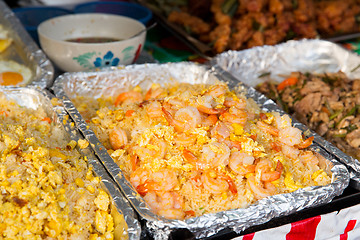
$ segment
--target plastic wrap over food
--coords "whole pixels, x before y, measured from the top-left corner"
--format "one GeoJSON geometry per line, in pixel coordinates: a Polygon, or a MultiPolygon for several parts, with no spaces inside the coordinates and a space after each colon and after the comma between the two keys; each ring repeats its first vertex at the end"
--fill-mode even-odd
{"type": "MultiPolygon", "coordinates": [[[[73,73],[66,73],[58,77],[55,81],[53,88],[55,94],[63,103],[66,110],[75,122],[76,125],[90,143],[97,155],[141,217],[146,220],[146,226],[153,234],[156,239],[166,239],[173,229],[189,229],[198,238],[211,236],[228,227],[238,232],[252,226],[264,223],[275,217],[291,214],[302,209],[330,202],[334,197],[341,194],[349,181],[349,175],[346,167],[338,162],[335,156],[323,150],[317,143],[318,139],[313,142],[314,150],[323,155],[326,159],[322,166],[325,172],[332,172],[332,180],[330,185],[303,188],[291,193],[276,195],[262,199],[246,208],[236,209],[209,214],[205,214],[199,217],[195,217],[184,220],[170,220],[152,213],[142,197],[136,191],[125,177],[120,168],[112,159],[103,146],[72,103],[71,99],[79,96],[85,96],[97,98],[103,96],[117,96],[119,92],[127,90],[131,86],[140,86],[145,89],[153,83],[161,84],[174,82],[201,83],[214,83],[220,80],[228,83],[230,87],[238,92],[249,90],[247,96],[255,99],[259,97],[258,93],[248,88],[230,75],[205,66],[192,63],[184,62],[180,63],[134,65],[119,69],[110,69],[99,72],[73,73]]],[[[263,97],[257,101],[265,110],[278,110],[277,106],[271,101],[263,97]]]]}
{"type": "MultiPolygon", "coordinates": [[[[240,51],[229,51],[218,55],[212,59],[211,65],[219,67],[233,75],[237,79],[243,82],[249,86],[254,87],[268,79],[280,82],[287,75],[293,72],[310,72],[314,73],[335,72],[342,71],[350,78],[360,78],[360,56],[338,45],[331,42],[320,40],[303,40],[299,41],[289,41],[280,45],[257,47],[248,50],[240,51]]],[[[337,158],[349,168],[351,180],[351,185],[360,190],[360,162],[356,159],[344,153],[332,144],[321,138],[317,137],[319,144],[328,151],[335,155],[337,158]]]]}
{"type": "MultiPolygon", "coordinates": [[[[135,216],[135,213],[128,201],[122,194],[112,179],[98,160],[89,146],[85,147],[76,148],[82,156],[86,157],[96,176],[101,177],[101,188],[111,196],[111,214],[114,220],[114,239],[123,239],[136,240],[140,239],[141,229],[140,225],[135,216]]],[[[14,101],[23,107],[36,110],[36,109],[43,108],[46,113],[53,122],[63,126],[63,135],[77,142],[81,140],[85,141],[77,129],[65,110],[53,95],[49,92],[45,90],[19,87],[7,87],[0,89],[0,92],[5,94],[6,98],[14,101]]]]}
{"type": "Polygon", "coordinates": [[[16,65],[12,68],[19,71],[23,76],[24,80],[16,86],[31,86],[43,89],[52,86],[54,74],[54,69],[52,64],[41,49],[37,45],[24,28],[19,20],[11,9],[2,1],[0,1],[0,29],[7,32],[7,37],[11,40],[11,44],[7,49],[0,53],[0,61],[11,62],[10,65],[16,65]]]}

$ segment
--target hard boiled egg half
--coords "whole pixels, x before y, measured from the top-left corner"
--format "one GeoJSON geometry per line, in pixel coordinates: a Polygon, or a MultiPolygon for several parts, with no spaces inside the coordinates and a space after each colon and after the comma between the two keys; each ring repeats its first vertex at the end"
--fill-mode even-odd
{"type": "Polygon", "coordinates": [[[32,76],[32,71],[27,67],[23,65],[11,60],[7,61],[3,60],[4,61],[0,61],[0,85],[6,86],[13,85],[23,85],[29,82],[32,76]]]}

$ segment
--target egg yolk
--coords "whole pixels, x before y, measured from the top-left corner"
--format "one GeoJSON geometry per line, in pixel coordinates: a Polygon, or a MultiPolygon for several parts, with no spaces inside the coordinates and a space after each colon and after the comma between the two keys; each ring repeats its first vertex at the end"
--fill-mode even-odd
{"type": "Polygon", "coordinates": [[[9,85],[15,85],[23,81],[23,79],[22,75],[16,72],[4,72],[0,73],[0,85],[8,86],[9,85]]]}
{"type": "Polygon", "coordinates": [[[8,48],[12,41],[11,39],[0,39],[0,53],[4,51],[8,48]]]}

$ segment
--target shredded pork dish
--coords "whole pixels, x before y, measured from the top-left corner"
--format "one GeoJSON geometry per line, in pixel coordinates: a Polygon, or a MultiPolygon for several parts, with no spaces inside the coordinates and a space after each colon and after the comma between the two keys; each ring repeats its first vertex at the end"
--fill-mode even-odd
{"type": "Polygon", "coordinates": [[[88,142],[79,140],[78,142],[67,139],[65,131],[60,123],[56,124],[46,113],[42,106],[35,110],[21,106],[14,102],[9,100],[1,92],[0,97],[0,182],[0,239],[110,239],[114,239],[114,221],[111,212],[111,200],[109,195],[100,185],[101,181],[99,177],[95,176],[92,167],[87,163],[87,159],[79,154],[75,148],[77,145],[85,147],[88,142]]]}
{"type": "Polygon", "coordinates": [[[281,83],[266,82],[257,87],[258,90],[274,100],[287,112],[332,143],[344,152],[355,158],[360,159],[360,79],[349,79],[343,72],[334,73],[316,74],[295,72],[281,83]]]}
{"type": "Polygon", "coordinates": [[[357,32],[360,30],[359,19],[360,9],[360,5],[358,0],[262,0],[185,0],[181,1],[161,0],[151,0],[161,9],[166,12],[168,21],[180,25],[191,35],[212,47],[214,53],[218,53],[228,50],[239,50],[256,46],[265,45],[273,45],[291,39],[314,38],[321,36],[323,38],[357,32]]]}
{"type": "Polygon", "coordinates": [[[77,108],[134,187],[156,214],[172,219],[183,219],[226,210],[246,207],[260,199],[276,194],[292,192],[300,188],[327,184],[331,183],[331,174],[324,171],[320,166],[328,160],[308,148],[313,142],[313,137],[305,139],[299,129],[293,127],[289,116],[273,112],[263,112],[253,100],[229,90],[225,83],[220,82],[212,85],[179,83],[162,86],[154,83],[149,89],[141,89],[138,85],[120,94],[114,98],[108,97],[93,99],[83,96],[72,99],[77,108]]]}

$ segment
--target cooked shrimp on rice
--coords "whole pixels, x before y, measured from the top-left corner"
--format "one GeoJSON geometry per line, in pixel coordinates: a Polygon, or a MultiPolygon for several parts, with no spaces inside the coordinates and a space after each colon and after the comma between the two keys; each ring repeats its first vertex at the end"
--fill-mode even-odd
{"type": "Polygon", "coordinates": [[[272,195],[291,192],[303,187],[329,184],[332,178],[319,168],[316,156],[306,147],[311,144],[312,139],[307,140],[305,148],[301,131],[293,127],[290,118],[281,116],[277,113],[264,113],[248,99],[229,90],[226,84],[220,82],[212,85],[179,83],[163,87],[157,85],[156,88],[139,90],[138,85],[126,93],[122,92],[113,98],[89,99],[87,108],[83,106],[84,97],[74,99],[75,105],[82,106],[81,112],[113,158],[133,185],[156,214],[175,219],[183,219],[226,210],[246,207],[258,200],[272,195]],[[133,114],[129,117],[125,113],[131,110],[133,114]],[[125,99],[128,94],[129,100],[125,99]]]}

